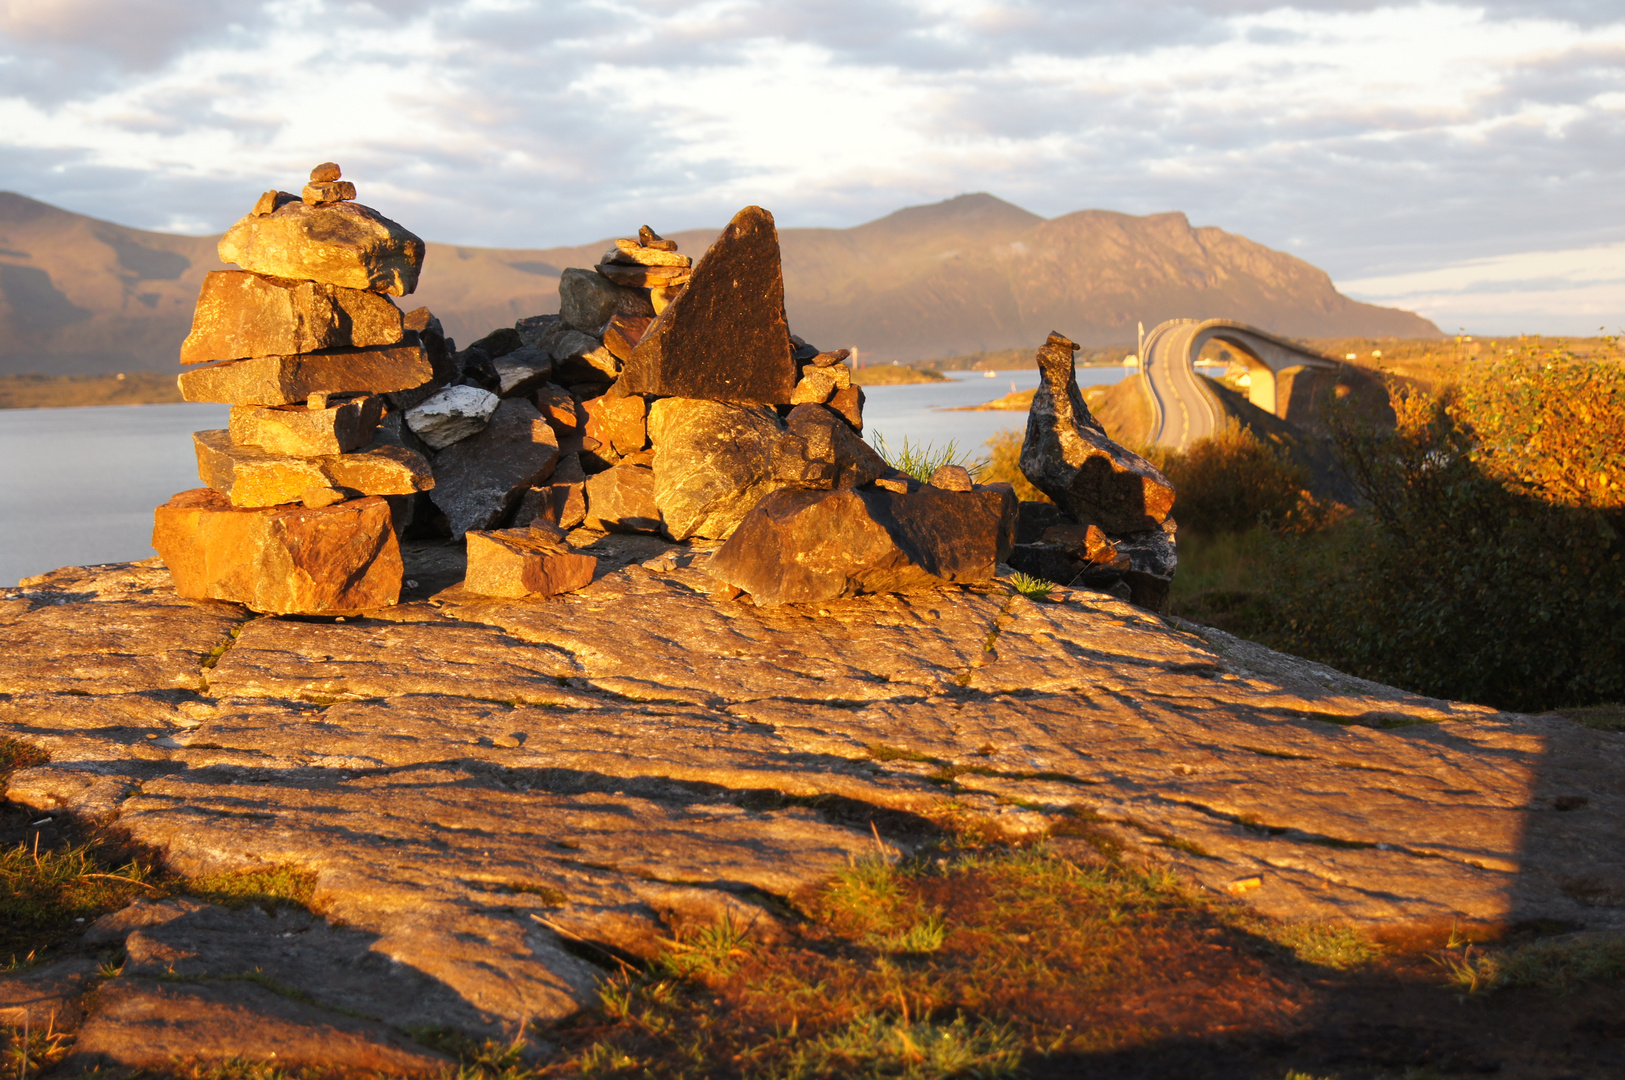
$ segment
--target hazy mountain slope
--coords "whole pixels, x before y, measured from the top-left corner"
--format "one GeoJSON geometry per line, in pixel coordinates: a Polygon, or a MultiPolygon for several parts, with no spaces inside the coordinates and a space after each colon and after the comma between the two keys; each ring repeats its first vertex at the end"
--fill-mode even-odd
{"type": "Polygon", "coordinates": [[[131,229],[68,212],[20,195],[0,191],[0,372],[100,373],[174,366],[180,340],[186,335],[204,272],[218,264],[214,239],[186,237],[131,229]]]}
{"type": "MultiPolygon", "coordinates": [[[[1048,220],[984,193],[902,210],[851,229],[782,229],[788,312],[793,329],[821,346],[857,346],[871,359],[908,360],[1039,343],[1052,328],[1088,345],[1131,343],[1139,320],[1149,327],[1168,317],[1231,317],[1292,336],[1432,336],[1438,328],[1411,313],[1359,303],[1338,294],[1326,274],[1305,262],[1216,228],[1193,228],[1178,212],[1141,217],[1102,211],[1084,211],[1048,220]]],[[[220,267],[213,238],[182,237],[131,229],[64,211],[19,195],[0,193],[0,372],[83,373],[172,368],[204,273],[220,267]]],[[[557,310],[557,276],[564,267],[593,265],[610,242],[603,240],[580,246],[533,250],[430,244],[419,291],[401,301],[404,308],[428,305],[462,343],[523,316],[557,310]]],[[[699,256],[718,233],[713,229],[670,233],[684,252],[699,256]]]]}

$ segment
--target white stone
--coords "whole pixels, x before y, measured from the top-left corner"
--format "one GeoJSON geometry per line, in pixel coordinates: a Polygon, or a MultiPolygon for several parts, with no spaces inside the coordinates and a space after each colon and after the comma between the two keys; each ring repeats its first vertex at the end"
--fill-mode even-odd
{"type": "Polygon", "coordinates": [[[452,385],[404,413],[407,426],[431,448],[438,450],[476,434],[485,428],[500,400],[498,396],[478,387],[452,385]]]}

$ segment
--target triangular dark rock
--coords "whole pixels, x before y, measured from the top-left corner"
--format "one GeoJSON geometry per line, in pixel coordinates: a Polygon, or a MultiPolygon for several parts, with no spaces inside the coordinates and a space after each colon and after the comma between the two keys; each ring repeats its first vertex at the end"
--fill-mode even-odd
{"type": "Polygon", "coordinates": [[[775,404],[789,403],[796,379],[783,303],[783,280],[778,238],[772,214],[758,206],[741,209],[694,268],[692,279],[651,325],[634,350],[612,392],[617,395],[645,394],[736,402],[775,404]]]}

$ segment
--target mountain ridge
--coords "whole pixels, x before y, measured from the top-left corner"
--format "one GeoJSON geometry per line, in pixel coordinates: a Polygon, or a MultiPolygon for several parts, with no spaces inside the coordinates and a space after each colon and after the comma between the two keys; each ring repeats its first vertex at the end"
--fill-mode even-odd
{"type": "MultiPolygon", "coordinates": [[[[782,228],[788,316],[797,334],[827,347],[854,346],[876,361],[909,361],[1034,344],[1056,329],[1088,346],[1133,342],[1136,322],[1151,326],[1169,317],[1232,317],[1290,336],[1438,336],[1438,327],[1413,313],[1356,302],[1338,293],[1329,276],[1309,263],[1213,226],[1193,227],[1179,211],[1141,216],[1088,209],[1047,219],[985,192],[907,208],[849,228],[782,228]]],[[[204,273],[223,267],[215,253],[216,239],[141,230],[81,215],[17,193],[0,192],[0,373],[94,374],[130,370],[173,370],[204,273]]],[[[611,241],[547,248],[488,248],[430,242],[419,291],[400,302],[407,309],[426,304],[463,343],[524,316],[556,311],[558,273],[568,266],[592,266],[611,241]]],[[[686,254],[703,254],[720,229],[691,229],[668,234],[686,254]]]]}

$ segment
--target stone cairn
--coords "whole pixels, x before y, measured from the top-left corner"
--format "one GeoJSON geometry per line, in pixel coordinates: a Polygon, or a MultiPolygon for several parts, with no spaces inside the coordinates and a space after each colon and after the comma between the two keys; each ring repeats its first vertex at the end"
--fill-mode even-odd
{"type": "MultiPolygon", "coordinates": [[[[336,166],[323,165],[300,198],[272,191],[221,240],[221,257],[243,268],[208,275],[181,361],[210,365],[180,376],[185,398],[234,404],[230,429],[195,436],[204,489],[182,493],[158,510],[154,541],[184,595],[232,599],[264,612],[341,614],[397,602],[403,575],[398,536],[467,542],[465,592],[509,598],[549,596],[590,583],[597,560],[571,547],[570,530],[650,534],[715,549],[705,565],[722,595],[748,594],[759,604],[826,601],[843,596],[991,579],[1015,547],[1019,505],[1009,484],[976,485],[963,467],[946,466],[924,483],[889,467],[862,439],[864,397],[840,351],[824,352],[791,334],[785,319],[780,248],[772,215],[757,206],[740,211],[697,264],[647,226],[609,249],[595,268],[562,271],[558,314],[526,318],[458,350],[426,308],[402,315],[388,297],[413,291],[424,251],[419,238],[355,201],[336,166]]],[[[1116,518],[1097,522],[1120,575],[1135,555],[1116,518]]],[[[1094,422],[1079,402],[1046,414],[1050,426],[1094,422]]],[[[1070,516],[1044,526],[1095,522],[1093,512],[1057,499],[1070,516]]],[[[1022,529],[1055,508],[1025,503],[1022,529]]],[[[1045,531],[1030,548],[1072,550],[1045,531]]],[[[1048,471],[1034,478],[1055,499],[1048,471]]]]}
{"type": "Polygon", "coordinates": [[[178,377],[184,399],[232,404],[228,429],[194,433],[200,476],[208,487],[180,493],[156,511],[153,544],[170,568],[180,595],[233,600],[265,613],[345,613],[394,603],[402,587],[402,563],[388,498],[409,496],[434,485],[429,461],[402,446],[372,445],[386,403],[380,395],[419,386],[433,377],[421,336],[427,311],[404,316],[391,299],[414,290],[425,250],[421,239],[355,200],[355,188],[332,162],[314,168],[301,196],[270,190],[218,243],[222,260],[242,268],[207,274],[180,361],[196,367],[178,377]]]}
{"type": "Polygon", "coordinates": [[[1015,498],[1008,485],[974,486],[963,469],[946,469],[926,485],[894,471],[861,439],[863,391],[853,383],[845,351],[823,352],[791,334],[785,319],[779,242],[771,213],[749,206],[735,217],[697,264],[647,226],[607,250],[596,268],[563,270],[558,314],[525,318],[455,354],[453,382],[404,412],[404,429],[434,452],[435,487],[423,498],[442,514],[449,534],[469,536],[467,590],[502,595],[533,595],[563,588],[538,572],[520,582],[513,567],[523,545],[563,544],[542,526],[660,535],[679,542],[725,541],[706,565],[722,593],[749,593],[757,603],[811,602],[864,592],[991,578],[1014,539],[1015,498]],[[467,439],[485,438],[501,411],[534,407],[557,438],[558,459],[526,488],[522,468],[504,473],[496,486],[473,485],[449,459],[467,439]],[[500,530],[503,521],[531,522],[529,530],[500,530]],[[504,568],[492,569],[498,548],[509,548],[504,568]]]}

